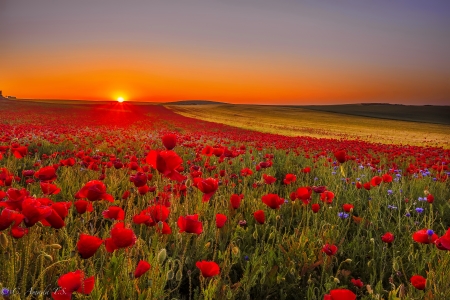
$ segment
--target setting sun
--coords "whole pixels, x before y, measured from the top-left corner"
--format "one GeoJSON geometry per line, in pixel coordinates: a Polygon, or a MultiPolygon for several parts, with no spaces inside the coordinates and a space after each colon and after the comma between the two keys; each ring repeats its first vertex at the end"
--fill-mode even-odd
{"type": "Polygon", "coordinates": [[[124,98],[123,97],[119,97],[118,96],[117,101],[121,103],[124,102],[124,98]]]}

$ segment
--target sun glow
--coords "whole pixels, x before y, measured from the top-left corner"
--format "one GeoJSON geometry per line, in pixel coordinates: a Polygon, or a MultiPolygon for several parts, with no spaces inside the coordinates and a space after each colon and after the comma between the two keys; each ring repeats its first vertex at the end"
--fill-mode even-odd
{"type": "Polygon", "coordinates": [[[118,96],[117,101],[120,103],[124,102],[124,98],[123,97],[119,97],[118,96]]]}

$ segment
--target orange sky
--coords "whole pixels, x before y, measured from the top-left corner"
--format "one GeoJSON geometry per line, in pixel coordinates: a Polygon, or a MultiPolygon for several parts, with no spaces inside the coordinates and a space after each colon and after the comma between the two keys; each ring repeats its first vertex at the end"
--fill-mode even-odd
{"type": "Polygon", "coordinates": [[[268,2],[258,6],[231,4],[178,5],[164,4],[134,8],[119,1],[110,7],[85,6],[75,3],[51,5],[52,1],[43,1],[38,6],[7,3],[0,8],[0,39],[7,42],[0,57],[0,87],[6,95],[14,95],[20,98],[110,100],[121,96],[128,100],[143,101],[173,101],[187,99],[213,100],[237,103],[292,104],[375,102],[418,104],[450,104],[450,58],[450,39],[442,27],[447,20],[442,10],[450,6],[423,9],[419,1],[413,9],[383,2],[378,8],[351,5],[345,9],[339,6],[301,5],[290,3],[274,7],[268,2]]]}

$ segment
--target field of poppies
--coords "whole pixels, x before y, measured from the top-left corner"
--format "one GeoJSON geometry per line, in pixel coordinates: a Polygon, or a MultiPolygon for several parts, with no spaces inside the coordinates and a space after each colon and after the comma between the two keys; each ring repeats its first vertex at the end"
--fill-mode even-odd
{"type": "Polygon", "coordinates": [[[247,130],[181,116],[163,106],[110,103],[70,105],[2,100],[0,104],[0,294],[5,299],[322,299],[331,300],[374,299],[450,299],[450,196],[449,178],[450,149],[386,144],[344,138],[290,137],[247,130]]]}

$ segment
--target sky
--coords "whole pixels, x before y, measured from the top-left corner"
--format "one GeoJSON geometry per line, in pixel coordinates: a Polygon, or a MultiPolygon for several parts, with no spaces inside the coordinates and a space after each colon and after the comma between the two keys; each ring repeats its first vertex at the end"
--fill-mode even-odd
{"type": "Polygon", "coordinates": [[[425,104],[450,105],[450,1],[422,0],[330,1],[206,0],[172,1],[104,0],[57,1],[53,0],[0,0],[0,88],[4,94],[29,99],[65,99],[110,100],[123,96],[126,100],[163,102],[192,99],[211,100],[235,103],[282,104],[322,104],[382,102],[420,105],[425,104]]]}

